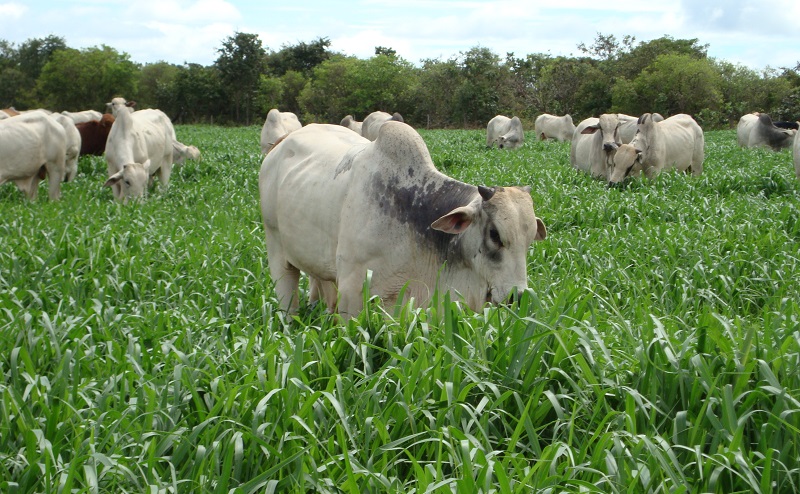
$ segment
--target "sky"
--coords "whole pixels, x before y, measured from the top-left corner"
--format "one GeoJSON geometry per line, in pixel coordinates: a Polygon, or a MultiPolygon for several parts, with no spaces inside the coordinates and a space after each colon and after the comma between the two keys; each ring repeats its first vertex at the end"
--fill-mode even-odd
{"type": "Polygon", "coordinates": [[[668,35],[675,39],[697,39],[701,45],[708,45],[708,56],[756,69],[795,67],[800,61],[800,0],[632,0],[610,1],[586,0],[373,0],[250,0],[0,0],[0,38],[18,45],[26,40],[53,35],[63,37],[69,47],[80,49],[104,45],[128,54],[132,61],[143,64],[155,62],[213,64],[224,41],[238,32],[257,34],[264,47],[271,51],[324,37],[330,39],[330,50],[366,59],[374,55],[376,45],[391,48],[402,58],[418,66],[422,59],[448,60],[475,47],[488,48],[503,59],[509,51],[520,57],[536,53],[558,56],[582,56],[577,44],[591,45],[599,33],[621,39],[626,35],[635,36],[635,44],[668,35]]]}

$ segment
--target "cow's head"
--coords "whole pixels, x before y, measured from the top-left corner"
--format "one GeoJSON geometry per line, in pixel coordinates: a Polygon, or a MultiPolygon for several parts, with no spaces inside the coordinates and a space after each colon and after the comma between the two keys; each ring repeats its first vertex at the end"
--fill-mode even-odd
{"type": "Polygon", "coordinates": [[[125,164],[121,170],[110,176],[103,185],[114,188],[116,198],[126,203],[130,200],[144,198],[146,191],[149,174],[150,159],[143,163],[133,163],[125,164]]]}
{"type": "Polygon", "coordinates": [[[464,291],[475,292],[475,297],[464,294],[474,310],[485,302],[504,303],[514,291],[521,291],[527,288],[527,253],[532,242],[546,239],[547,232],[544,223],[535,215],[529,187],[478,187],[479,196],[469,204],[455,209],[433,222],[430,228],[454,235],[460,235],[459,244],[468,276],[473,280],[465,283],[481,285],[461,287],[464,291]]]}
{"type": "Polygon", "coordinates": [[[135,107],[136,103],[135,101],[127,101],[121,97],[115,97],[110,102],[106,104],[107,108],[112,114],[115,118],[118,117],[120,111],[133,112],[135,107]]]}
{"type": "Polygon", "coordinates": [[[618,114],[603,114],[598,119],[598,123],[594,125],[589,125],[582,130],[580,134],[593,134],[600,130],[602,137],[602,148],[608,154],[607,163],[610,163],[614,151],[618,148],[621,143],[619,128],[620,122],[618,114]]]}
{"type": "Polygon", "coordinates": [[[620,185],[627,177],[632,176],[640,175],[642,170],[642,154],[640,150],[636,148],[634,143],[629,144],[623,144],[619,146],[612,159],[608,175],[609,177],[608,187],[612,187],[620,185]]]}

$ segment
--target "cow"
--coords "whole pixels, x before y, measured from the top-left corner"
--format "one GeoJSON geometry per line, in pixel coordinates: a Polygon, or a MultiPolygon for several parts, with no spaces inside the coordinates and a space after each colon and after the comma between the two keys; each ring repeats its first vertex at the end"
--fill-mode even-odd
{"type": "Polygon", "coordinates": [[[64,128],[66,141],[66,147],[65,170],[64,181],[70,181],[77,175],[78,167],[78,162],[82,145],[81,136],[72,118],[62,114],[53,113],[50,117],[54,119],[64,128]]]}
{"type": "Polygon", "coordinates": [[[176,139],[173,139],[173,165],[179,165],[183,163],[188,159],[197,161],[201,159],[201,154],[198,148],[193,145],[186,145],[180,142],[176,139]]]}
{"type": "Polygon", "coordinates": [[[561,142],[572,140],[575,127],[571,115],[557,116],[545,113],[538,116],[535,121],[535,133],[538,139],[543,140],[550,139],[554,139],[561,142]]]}
{"type": "Polygon", "coordinates": [[[168,117],[161,110],[147,109],[130,112],[136,102],[127,102],[124,98],[115,97],[108,105],[116,117],[108,137],[105,151],[109,178],[104,184],[112,188],[115,198],[125,203],[129,200],[143,197],[146,193],[148,178],[158,174],[161,188],[167,189],[173,165],[173,154],[174,130],[168,117]]]}
{"type": "Polygon", "coordinates": [[[58,200],[61,196],[61,183],[66,173],[65,165],[67,144],[64,128],[54,119],[42,112],[31,112],[0,121],[0,184],[10,181],[15,182],[19,189],[25,193],[30,200],[34,200],[37,195],[39,182],[46,177],[48,178],[50,200],[58,200]]]}
{"type": "Polygon", "coordinates": [[[458,296],[473,310],[478,310],[486,303],[503,303],[516,290],[527,289],[527,254],[532,242],[547,238],[545,224],[535,215],[529,187],[478,187],[455,180],[436,170],[422,137],[406,123],[390,121],[382,126],[374,143],[339,125],[311,124],[290,134],[264,158],[259,175],[260,201],[270,273],[281,309],[293,314],[299,308],[298,280],[301,272],[339,292],[338,311],[344,318],[357,316],[363,305],[362,291],[368,271],[372,273],[368,290],[388,306],[412,300],[417,307],[429,303],[435,290],[458,296]]]}
{"type": "Polygon", "coordinates": [[[0,110],[0,120],[10,118],[8,117],[16,116],[20,114],[17,110],[12,107],[9,108],[1,109],[0,110]]]}
{"type": "Polygon", "coordinates": [[[775,126],[770,116],[766,113],[754,112],[741,117],[737,126],[737,141],[740,147],[768,147],[774,151],[778,151],[791,147],[797,130],[793,129],[780,128],[775,126]]]}
{"type": "Polygon", "coordinates": [[[91,121],[98,121],[102,118],[102,114],[98,111],[94,110],[85,110],[77,112],[62,111],[61,114],[66,116],[72,119],[75,124],[83,123],[91,121]]]}
{"type": "Polygon", "coordinates": [[[80,155],[89,155],[102,156],[105,151],[107,139],[115,119],[111,113],[104,113],[98,121],[91,121],[75,124],[81,138],[81,146],[80,155]]]}
{"type": "Polygon", "coordinates": [[[405,122],[401,114],[396,112],[391,115],[382,111],[375,111],[366,116],[362,122],[361,131],[361,135],[371,141],[376,141],[379,131],[379,130],[384,123],[390,121],[405,122]]]}
{"type": "Polygon", "coordinates": [[[262,128],[260,139],[260,143],[262,154],[267,154],[278,140],[289,133],[302,127],[301,123],[295,114],[291,112],[282,112],[273,108],[268,113],[262,128]]]}
{"type": "Polygon", "coordinates": [[[490,148],[496,145],[500,149],[516,149],[523,145],[524,141],[524,131],[520,119],[516,116],[510,118],[503,115],[497,115],[490,120],[487,125],[487,137],[486,146],[490,148]]]}
{"type": "Polygon", "coordinates": [[[674,169],[698,176],[702,174],[704,155],[704,137],[703,130],[691,116],[684,114],[678,114],[661,121],[655,121],[648,112],[639,117],[636,136],[630,144],[621,144],[613,157],[612,167],[609,172],[608,185],[613,186],[618,185],[628,176],[636,176],[642,173],[651,180],[665,169],[674,169]]]}
{"type": "MultiPolygon", "coordinates": [[[[797,179],[800,180],[800,133],[796,133],[795,136],[792,149],[793,157],[793,161],[797,179]]],[[[797,123],[800,124],[800,122],[797,123]]]]}
{"type": "Polygon", "coordinates": [[[341,120],[340,125],[350,129],[359,134],[362,134],[362,130],[363,122],[356,121],[352,115],[347,115],[341,120]]]}

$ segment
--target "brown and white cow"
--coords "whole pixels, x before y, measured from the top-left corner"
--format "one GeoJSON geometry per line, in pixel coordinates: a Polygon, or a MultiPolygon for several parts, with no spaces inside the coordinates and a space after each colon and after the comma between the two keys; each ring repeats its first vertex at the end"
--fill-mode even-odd
{"type": "Polygon", "coordinates": [[[36,198],[40,181],[47,176],[49,185],[49,199],[58,200],[61,195],[61,183],[66,173],[65,165],[67,144],[64,128],[54,119],[44,112],[34,111],[6,119],[0,120],[0,184],[12,181],[32,200],[36,198]]]}
{"type": "Polygon", "coordinates": [[[102,156],[105,151],[107,139],[115,119],[111,113],[106,113],[102,115],[100,120],[94,120],[76,124],[76,127],[81,137],[81,146],[80,155],[89,155],[102,156]]]}
{"type": "Polygon", "coordinates": [[[339,125],[311,124],[290,134],[271,151],[263,161],[259,177],[260,200],[271,277],[282,309],[293,312],[299,307],[298,279],[302,270],[325,287],[339,287],[338,311],[346,317],[353,317],[363,308],[362,290],[367,272],[372,272],[370,290],[388,306],[412,299],[417,306],[427,304],[436,290],[450,292],[476,311],[486,303],[503,303],[513,291],[527,288],[527,253],[532,242],[546,238],[545,224],[535,215],[529,187],[478,187],[455,180],[436,170],[422,137],[405,123],[389,121],[383,125],[374,143],[339,125]]]}
{"type": "Polygon", "coordinates": [[[649,113],[645,113],[638,119],[638,128],[635,138],[631,143],[620,145],[613,158],[613,165],[609,172],[609,186],[617,185],[629,176],[636,176],[642,173],[648,178],[652,179],[664,170],[673,169],[698,176],[702,174],[704,157],[704,137],[703,130],[691,116],[684,114],[678,114],[661,121],[655,121],[649,113]]]}

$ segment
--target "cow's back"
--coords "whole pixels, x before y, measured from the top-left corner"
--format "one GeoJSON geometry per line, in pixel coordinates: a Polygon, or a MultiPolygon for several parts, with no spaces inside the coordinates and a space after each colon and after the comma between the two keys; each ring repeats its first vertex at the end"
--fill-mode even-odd
{"type": "Polygon", "coordinates": [[[289,134],[272,149],[263,160],[259,174],[259,186],[262,216],[267,236],[282,245],[287,260],[298,268],[321,279],[331,279],[335,265],[335,257],[342,204],[355,176],[347,161],[369,141],[348,129],[339,125],[311,124],[289,134]]]}
{"type": "Polygon", "coordinates": [[[677,114],[659,122],[653,122],[653,130],[658,133],[656,139],[648,138],[649,143],[655,142],[656,148],[650,150],[648,159],[659,170],[674,168],[681,171],[691,168],[696,175],[702,171],[702,163],[704,159],[704,137],[702,129],[691,116],[684,114],[677,114]]]}
{"type": "Polygon", "coordinates": [[[756,113],[751,113],[741,116],[737,125],[737,141],[740,147],[747,147],[749,144],[750,134],[753,128],[758,121],[758,117],[756,113]]]}

